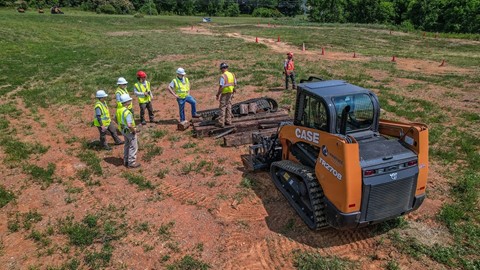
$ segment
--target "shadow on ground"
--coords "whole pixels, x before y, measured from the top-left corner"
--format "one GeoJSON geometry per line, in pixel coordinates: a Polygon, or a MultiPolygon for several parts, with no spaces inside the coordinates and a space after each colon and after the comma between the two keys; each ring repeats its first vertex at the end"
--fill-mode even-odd
{"type": "MultiPolygon", "coordinates": [[[[271,180],[268,172],[257,172],[253,173],[244,171],[243,176],[244,177],[252,180],[252,189],[261,200],[268,215],[265,218],[266,224],[271,231],[284,235],[288,238],[303,244],[316,248],[346,248],[350,249],[354,248],[363,248],[374,244],[375,242],[373,238],[390,230],[398,226],[395,222],[384,225],[375,225],[362,228],[355,230],[347,230],[343,231],[332,228],[327,228],[315,231],[308,228],[288,202],[276,187],[271,180]]],[[[238,169],[243,171],[243,167],[238,169]]]]}
{"type": "Polygon", "coordinates": [[[108,157],[104,158],[104,161],[115,166],[120,167],[118,166],[123,166],[123,160],[122,158],[114,157],[108,157]]]}

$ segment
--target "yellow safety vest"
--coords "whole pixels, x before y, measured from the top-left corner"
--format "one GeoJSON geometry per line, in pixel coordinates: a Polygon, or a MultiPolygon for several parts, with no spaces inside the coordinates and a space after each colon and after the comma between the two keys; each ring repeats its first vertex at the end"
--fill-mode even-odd
{"type": "MultiPolygon", "coordinates": [[[[138,82],[135,84],[135,88],[141,92],[145,93],[149,91],[150,91],[150,82],[146,81],[146,88],[143,84],[143,83],[138,82]]],[[[140,104],[146,103],[151,101],[151,97],[150,95],[146,95],[143,97],[138,97],[138,100],[140,104]]]]}
{"type": "MultiPolygon", "coordinates": [[[[127,133],[129,129],[128,126],[128,125],[126,120],[128,115],[131,114],[131,111],[124,107],[120,107],[122,108],[117,108],[116,117],[117,117],[117,121],[119,125],[121,130],[123,133],[127,133]]],[[[133,116],[133,114],[132,116],[132,126],[135,127],[135,122],[133,116]]]]}
{"type": "Polygon", "coordinates": [[[184,77],[184,79],[185,83],[182,83],[180,79],[177,77],[173,80],[174,82],[175,90],[177,95],[182,99],[185,99],[188,95],[190,90],[190,86],[188,78],[184,77]]]}
{"type": "MultiPolygon", "coordinates": [[[[127,88],[123,89],[120,87],[119,86],[116,90],[115,95],[120,94],[120,95],[125,94],[129,94],[127,88]]],[[[117,100],[117,108],[123,107],[122,103],[117,100]]],[[[129,104],[128,109],[132,110],[132,104],[134,103],[130,103],[130,106],[129,104]]]]}
{"type": "Polygon", "coordinates": [[[109,126],[111,122],[110,115],[107,105],[99,100],[95,103],[94,110],[96,111],[96,108],[100,108],[102,114],[101,115],[102,125],[101,125],[98,121],[96,117],[96,112],[94,114],[94,125],[98,127],[102,126],[103,125],[104,126],[108,127],[109,126]]]}
{"type": "Polygon", "coordinates": [[[235,86],[235,75],[232,73],[228,71],[225,71],[222,75],[222,76],[224,80],[224,84],[222,90],[222,94],[231,93],[232,93],[235,86]]]}

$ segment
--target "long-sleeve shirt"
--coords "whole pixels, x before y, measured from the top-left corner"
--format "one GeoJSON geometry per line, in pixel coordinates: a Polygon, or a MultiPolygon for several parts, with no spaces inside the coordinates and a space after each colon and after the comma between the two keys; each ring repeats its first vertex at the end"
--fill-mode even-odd
{"type": "MultiPolygon", "coordinates": [[[[133,90],[135,95],[138,97],[144,97],[146,96],[146,92],[141,92],[141,90],[136,88],[135,84],[133,90]]],[[[142,84],[146,87],[146,82],[148,81],[144,81],[142,84]]],[[[150,92],[151,97],[153,98],[153,94],[154,93],[150,92]]]]}

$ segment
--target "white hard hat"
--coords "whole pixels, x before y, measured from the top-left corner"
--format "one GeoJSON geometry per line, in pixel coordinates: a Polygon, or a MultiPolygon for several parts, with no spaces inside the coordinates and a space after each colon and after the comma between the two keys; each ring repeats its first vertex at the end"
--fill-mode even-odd
{"type": "Polygon", "coordinates": [[[96,93],[96,98],[103,98],[108,96],[105,91],[106,90],[98,90],[96,93]]]}
{"type": "Polygon", "coordinates": [[[120,97],[120,102],[123,103],[127,102],[132,100],[132,99],[129,94],[122,94],[120,97]]]}
{"type": "Polygon", "coordinates": [[[180,67],[180,68],[177,69],[176,73],[182,75],[186,75],[186,73],[184,69],[180,67]]]}
{"type": "Polygon", "coordinates": [[[128,83],[124,77],[119,77],[117,81],[117,85],[121,85],[128,84],[128,83]]]}

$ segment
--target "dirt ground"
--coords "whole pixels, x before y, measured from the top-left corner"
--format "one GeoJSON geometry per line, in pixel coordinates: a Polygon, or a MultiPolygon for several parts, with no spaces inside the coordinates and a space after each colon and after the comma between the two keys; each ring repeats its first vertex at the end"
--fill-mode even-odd
{"type": "MultiPolygon", "coordinates": [[[[97,151],[104,171],[100,186],[88,186],[76,177],[77,171],[87,166],[76,156],[82,148],[79,142],[67,143],[68,139],[75,136],[92,141],[98,138],[97,130],[88,126],[92,113],[92,107],[70,109],[66,106],[54,111],[42,109],[38,111],[42,124],[35,120],[29,111],[23,111],[28,117],[21,121],[9,118],[12,126],[31,126],[31,133],[20,136],[22,141],[39,143],[50,147],[47,154],[31,158],[30,163],[43,167],[50,163],[57,164],[56,176],[63,181],[44,189],[30,181],[28,176],[19,168],[10,168],[5,164],[0,164],[4,186],[18,195],[17,200],[0,209],[0,234],[3,245],[0,254],[0,269],[26,269],[30,266],[44,267],[63,263],[83,251],[72,248],[67,251],[60,248],[69,244],[65,235],[56,233],[51,237],[57,248],[48,256],[38,256],[40,249],[23,229],[14,233],[8,232],[7,223],[14,213],[36,210],[43,216],[42,220],[34,225],[35,230],[43,231],[58,219],[72,214],[79,221],[88,213],[94,213],[110,205],[122,210],[122,217],[128,225],[127,235],[114,242],[114,250],[109,269],[164,269],[165,265],[187,254],[194,254],[215,269],[293,269],[293,250],[311,251],[324,255],[335,256],[356,261],[361,269],[382,269],[391,259],[398,261],[402,269],[445,269],[442,265],[425,258],[419,261],[407,257],[393,248],[385,233],[378,233],[375,226],[353,231],[339,231],[332,229],[312,231],[307,228],[271,182],[267,173],[248,173],[244,171],[239,155],[247,153],[247,147],[223,148],[211,138],[194,139],[188,130],[183,132],[175,131],[178,112],[176,101],[166,91],[166,83],[154,86],[157,95],[152,104],[161,123],[140,126],[140,145],[148,132],[156,129],[166,130],[168,135],[154,143],[164,149],[163,153],[149,162],[141,161],[147,149],[139,150],[138,159],[143,166],[139,171],[156,186],[155,190],[140,191],[120,175],[128,170],[122,166],[123,146],[115,146],[112,151],[97,151]],[[210,171],[184,173],[181,168],[188,162],[208,161],[225,173],[216,176],[210,171]],[[161,225],[175,221],[172,231],[180,250],[172,251],[156,232],[161,225]],[[81,193],[74,194],[74,202],[66,203],[66,186],[83,188],[81,193]],[[133,225],[147,221],[151,227],[151,232],[136,232],[133,225]],[[245,176],[254,181],[253,189],[241,188],[240,182],[245,176]],[[181,147],[187,142],[197,143],[197,153],[181,147]],[[163,179],[158,176],[159,171],[167,167],[169,171],[163,179]],[[168,262],[161,262],[164,255],[172,256],[168,262]],[[180,141],[168,140],[172,135],[180,137],[180,141]],[[58,119],[62,119],[63,130],[58,129],[58,119]],[[152,247],[148,252],[145,245],[152,247]]],[[[408,234],[429,245],[452,242],[446,229],[434,219],[442,204],[447,200],[448,182],[442,174],[442,166],[434,163],[430,165],[429,195],[419,210],[405,217],[409,225],[408,234]]],[[[315,56],[327,61],[370,61],[360,55],[354,59],[351,54],[329,51],[324,56],[318,51],[303,51],[275,40],[258,39],[276,53],[295,52],[297,62],[315,56]]],[[[439,63],[412,59],[398,59],[399,69],[427,73],[453,73],[470,71],[451,66],[439,67],[439,63]]],[[[211,88],[201,88],[192,90],[201,110],[217,106],[211,88]]],[[[433,89],[427,87],[425,92],[405,94],[431,100],[431,91],[450,91],[462,96],[468,94],[454,89],[433,89]]],[[[443,106],[455,109],[466,109],[460,98],[454,101],[435,99],[443,106]]],[[[236,100],[258,97],[252,86],[245,86],[236,100]]],[[[207,28],[182,28],[183,33],[200,34],[212,34],[207,28]]],[[[255,42],[255,38],[233,33],[229,37],[255,42]]],[[[418,82],[397,79],[392,84],[405,86],[418,82]]],[[[478,112],[478,97],[467,109],[478,112]]],[[[272,91],[267,96],[280,99],[282,91],[272,91]]],[[[17,108],[24,108],[21,99],[16,98],[17,108]]],[[[373,75],[381,81],[385,75],[378,72],[373,75]]],[[[129,35],[118,32],[110,35],[129,35]]],[[[134,108],[138,113],[138,104],[134,103],[134,108]]],[[[0,151],[0,158],[4,159],[4,153],[0,151]]],[[[186,114],[190,118],[188,104],[186,114]]],[[[162,56],[163,61],[169,57],[162,56]]],[[[111,101],[111,112],[114,105],[111,101]]]]}

